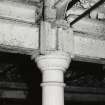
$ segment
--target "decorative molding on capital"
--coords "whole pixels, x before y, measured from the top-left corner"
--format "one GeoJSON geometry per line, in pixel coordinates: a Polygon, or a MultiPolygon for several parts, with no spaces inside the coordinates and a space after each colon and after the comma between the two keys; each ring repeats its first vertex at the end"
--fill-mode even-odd
{"type": "Polygon", "coordinates": [[[71,59],[71,58],[70,54],[69,54],[65,52],[56,51],[58,52],[53,52],[49,54],[45,55],[40,55],[40,56],[36,58],[36,60],[38,67],[42,70],[40,71],[49,70],[60,70],[65,71],[69,66],[71,59]]]}

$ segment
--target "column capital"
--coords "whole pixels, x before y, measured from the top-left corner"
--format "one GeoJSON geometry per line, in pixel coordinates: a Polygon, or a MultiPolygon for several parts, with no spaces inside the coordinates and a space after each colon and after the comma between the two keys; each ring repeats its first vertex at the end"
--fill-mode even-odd
{"type": "Polygon", "coordinates": [[[64,72],[65,70],[66,72],[66,70],[69,66],[71,59],[71,55],[69,53],[58,51],[56,51],[45,55],[41,55],[36,58],[36,61],[38,66],[41,70],[42,72],[46,70],[60,70],[64,72]]]}

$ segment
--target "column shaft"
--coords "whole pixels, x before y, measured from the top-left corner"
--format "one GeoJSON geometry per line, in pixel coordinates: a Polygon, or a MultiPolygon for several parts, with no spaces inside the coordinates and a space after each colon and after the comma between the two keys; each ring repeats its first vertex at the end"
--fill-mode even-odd
{"type": "Polygon", "coordinates": [[[46,83],[42,85],[42,89],[43,93],[42,92],[43,97],[42,95],[43,98],[42,103],[43,101],[43,105],[64,105],[64,86],[61,85],[61,83],[56,84],[58,83],[46,83]]]}

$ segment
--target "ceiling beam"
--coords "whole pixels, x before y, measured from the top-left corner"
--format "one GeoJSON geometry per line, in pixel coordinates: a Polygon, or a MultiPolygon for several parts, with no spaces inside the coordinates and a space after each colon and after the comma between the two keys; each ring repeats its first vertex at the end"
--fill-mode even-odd
{"type": "MultiPolygon", "coordinates": [[[[8,20],[0,19],[0,51],[10,52],[15,53],[21,53],[28,54],[32,55],[35,51],[36,54],[38,54],[40,49],[39,48],[39,29],[37,26],[29,24],[17,22],[12,21],[8,20]]],[[[97,62],[104,63],[105,55],[105,40],[95,39],[96,38],[87,37],[88,34],[86,34],[74,32],[74,35],[72,36],[68,35],[70,34],[66,32],[65,31],[61,32],[59,36],[58,38],[59,42],[58,42],[55,41],[57,37],[56,33],[57,29],[55,28],[52,29],[53,35],[52,37],[47,37],[46,35],[47,40],[46,44],[48,44],[49,45],[48,49],[49,51],[51,45],[51,51],[52,49],[52,45],[54,45],[53,50],[53,51],[57,50],[57,43],[59,43],[59,46],[67,49],[65,50],[71,53],[72,50],[73,58],[71,58],[75,60],[79,60],[78,59],[82,61],[86,60],[92,62],[99,61],[97,62]],[[61,34],[62,32],[63,34],[62,36],[61,34]],[[49,42],[51,42],[50,45],[49,44],[49,42]],[[68,37],[69,36],[71,37],[68,37]]],[[[50,34],[45,34],[48,35],[50,34]]],[[[59,48],[61,49],[63,48],[59,48]]],[[[50,30],[51,32],[51,29],[50,30]]]]}
{"type": "Polygon", "coordinates": [[[75,55],[79,55],[84,57],[84,56],[92,58],[98,58],[96,59],[101,58],[105,58],[105,41],[103,40],[89,38],[80,36],[77,35],[79,34],[75,34],[74,39],[74,53],[75,55]]]}
{"type": "MultiPolygon", "coordinates": [[[[59,40],[58,38],[59,41],[58,42],[59,50],[68,52],[72,55],[72,59],[75,60],[84,61],[100,63],[104,63],[105,65],[105,40],[101,40],[97,38],[86,37],[89,35],[87,34],[80,33],[74,32],[73,35],[71,30],[71,33],[68,29],[67,31],[65,30],[60,30],[59,33],[59,38],[58,36],[59,40]]],[[[51,40],[50,38],[49,40],[51,40]]]]}
{"type": "Polygon", "coordinates": [[[16,22],[8,20],[0,19],[0,51],[10,52],[17,53],[22,53],[29,54],[36,50],[36,53],[39,48],[39,28],[37,26],[29,24],[16,22]]]}
{"type": "Polygon", "coordinates": [[[31,6],[33,5],[24,4],[15,2],[7,1],[9,2],[5,1],[0,1],[0,18],[14,20],[24,22],[30,23],[34,23],[35,25],[35,23],[38,19],[41,13],[41,9],[37,6],[31,6]],[[39,16],[38,14],[39,12],[39,16]]]}

